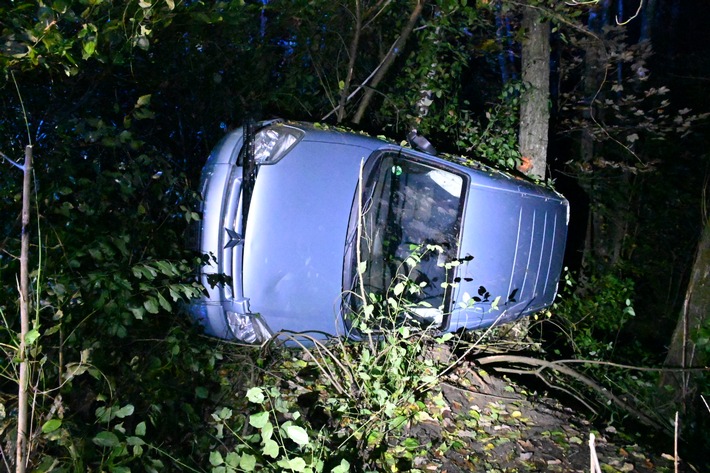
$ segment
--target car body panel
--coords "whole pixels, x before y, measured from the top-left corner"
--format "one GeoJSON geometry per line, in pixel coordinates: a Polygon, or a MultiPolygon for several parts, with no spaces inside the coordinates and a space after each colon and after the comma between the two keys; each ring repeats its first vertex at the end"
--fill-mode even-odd
{"type": "Polygon", "coordinates": [[[454,296],[456,303],[452,312],[450,330],[461,328],[481,328],[497,323],[505,323],[537,311],[549,305],[555,297],[562,261],[567,225],[567,206],[566,201],[538,192],[530,192],[529,187],[510,182],[510,188],[472,185],[468,198],[479,200],[480,204],[469,203],[466,207],[464,230],[462,236],[461,248],[474,259],[459,266],[458,276],[461,280],[454,296]],[[472,306],[468,306],[469,297],[482,299],[472,306]]]}
{"type": "MultiPolygon", "coordinates": [[[[244,177],[242,148],[249,135],[241,128],[227,135],[212,152],[203,171],[203,200],[200,250],[212,258],[201,270],[201,280],[207,288],[206,296],[193,303],[191,312],[208,334],[229,339],[234,337],[242,323],[253,319],[267,336],[282,331],[313,332],[319,337],[344,334],[358,336],[345,330],[344,317],[350,309],[345,295],[355,288],[358,209],[362,198],[373,200],[359,186],[360,178],[373,185],[386,179],[396,184],[400,196],[413,189],[419,193],[408,199],[410,210],[402,209],[397,218],[427,226],[441,226],[454,241],[445,258],[461,262],[446,272],[447,286],[441,317],[434,319],[441,330],[477,329],[514,320],[550,305],[555,296],[563,258],[569,212],[568,203],[559,193],[473,161],[464,166],[455,159],[447,160],[363,135],[323,129],[306,123],[265,123],[263,130],[298,130],[298,139],[272,163],[264,160],[258,167],[247,209],[243,209],[248,184],[244,177]],[[422,205],[431,212],[431,202],[437,203],[435,209],[457,218],[456,222],[423,224],[410,214],[422,205]],[[451,191],[453,180],[461,190],[451,191]],[[443,201],[457,198],[445,208],[443,201]],[[222,284],[212,285],[221,276],[222,284]]],[[[423,244],[430,242],[423,237],[411,243],[423,244]]],[[[432,284],[440,285],[444,277],[438,277],[432,284]]]]}
{"type": "Polygon", "coordinates": [[[264,166],[260,169],[252,199],[245,242],[244,259],[244,291],[251,300],[251,310],[268,316],[268,325],[274,331],[321,331],[332,334],[340,312],[341,279],[343,267],[343,249],[353,197],[356,190],[361,162],[370,154],[371,150],[357,146],[329,143],[325,154],[322,150],[322,143],[304,140],[296,149],[274,166],[264,166]]]}
{"type": "Polygon", "coordinates": [[[200,281],[205,287],[207,295],[191,303],[191,313],[196,320],[203,325],[207,334],[223,338],[229,338],[229,333],[224,316],[223,304],[241,297],[241,294],[235,294],[228,285],[217,285],[212,280],[213,276],[224,275],[231,277],[232,264],[228,264],[224,254],[225,240],[226,236],[224,232],[226,207],[239,202],[229,198],[230,187],[234,195],[239,195],[239,185],[241,181],[241,168],[235,166],[237,155],[243,144],[243,129],[238,129],[224,137],[209,156],[202,173],[200,186],[203,202],[200,210],[202,215],[198,240],[199,250],[209,258],[209,263],[200,267],[200,281]]]}

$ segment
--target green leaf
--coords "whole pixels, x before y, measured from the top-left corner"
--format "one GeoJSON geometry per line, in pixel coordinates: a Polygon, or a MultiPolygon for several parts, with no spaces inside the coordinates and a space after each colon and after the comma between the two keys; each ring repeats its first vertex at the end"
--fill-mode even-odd
{"type": "Polygon", "coordinates": [[[363,274],[366,271],[367,267],[367,262],[365,261],[363,261],[358,263],[358,272],[359,274],[363,274]]]}
{"type": "Polygon", "coordinates": [[[110,473],[131,473],[131,471],[129,467],[123,466],[110,466],[109,469],[110,473]]]}
{"type": "Polygon", "coordinates": [[[171,286],[171,287],[168,288],[169,290],[170,295],[174,303],[181,299],[181,297],[179,293],[177,292],[175,288],[171,286]]]}
{"type": "Polygon", "coordinates": [[[398,282],[400,283],[396,284],[393,290],[394,295],[397,296],[401,295],[404,291],[405,287],[405,283],[403,282],[398,282]]]}
{"type": "Polygon", "coordinates": [[[145,445],[145,442],[140,437],[134,436],[130,436],[126,438],[126,443],[131,446],[140,446],[145,445]]]}
{"type": "Polygon", "coordinates": [[[177,275],[178,271],[172,263],[164,261],[156,261],[155,264],[163,275],[170,276],[177,275]]]}
{"type": "Polygon", "coordinates": [[[309,440],[308,435],[305,429],[299,426],[293,425],[289,425],[286,429],[287,436],[296,443],[301,446],[308,444],[309,440]]]}
{"type": "Polygon", "coordinates": [[[157,314],[159,311],[158,304],[154,297],[149,297],[145,302],[144,300],[143,306],[145,307],[146,311],[152,314],[157,314]]]}
{"type": "Polygon", "coordinates": [[[146,433],[146,424],[145,422],[141,422],[136,426],[135,431],[135,435],[140,436],[144,436],[146,433]]]}
{"type": "Polygon", "coordinates": [[[499,304],[501,297],[499,296],[497,296],[491,304],[491,309],[494,310],[498,310],[499,308],[499,304]]]}
{"type": "Polygon", "coordinates": [[[252,403],[258,404],[262,404],[265,400],[265,396],[263,390],[258,387],[252,387],[247,391],[246,396],[248,400],[252,403]]]}
{"type": "Polygon", "coordinates": [[[282,459],[276,464],[284,469],[289,469],[293,471],[299,472],[303,472],[306,466],[305,459],[298,457],[294,458],[288,459],[282,459]]]}
{"type": "Polygon", "coordinates": [[[83,44],[83,48],[82,59],[86,59],[92,56],[95,52],[96,46],[96,41],[94,40],[90,40],[92,41],[88,41],[83,44]]]}
{"type": "Polygon", "coordinates": [[[145,313],[145,309],[142,307],[129,307],[129,310],[137,320],[142,320],[145,313]]]}
{"type": "Polygon", "coordinates": [[[225,464],[230,467],[233,468],[237,468],[241,459],[240,455],[238,453],[234,452],[229,452],[226,457],[225,460],[225,464]]]}
{"type": "Polygon", "coordinates": [[[54,418],[44,423],[41,429],[43,433],[49,433],[55,431],[60,427],[62,423],[61,419],[54,418]]]}
{"type": "Polygon", "coordinates": [[[40,335],[39,331],[35,329],[31,329],[25,336],[25,341],[27,345],[33,345],[40,335]]]}
{"type": "Polygon", "coordinates": [[[399,429],[401,427],[407,422],[407,417],[405,416],[398,416],[389,421],[389,428],[393,430],[399,429]]]}
{"type": "Polygon", "coordinates": [[[195,388],[195,396],[199,399],[205,399],[208,397],[209,393],[208,389],[202,386],[199,386],[195,388]]]}
{"type": "Polygon", "coordinates": [[[223,407],[219,412],[215,412],[212,416],[215,420],[219,421],[223,420],[227,420],[231,418],[233,413],[232,410],[225,407],[223,407]]]}
{"type": "Polygon", "coordinates": [[[272,437],[274,429],[272,424],[268,422],[261,430],[261,436],[264,442],[272,437]]]}
{"type": "Polygon", "coordinates": [[[442,343],[448,342],[450,340],[454,337],[453,333],[447,332],[440,337],[436,339],[436,342],[441,344],[442,343]]]}
{"type": "Polygon", "coordinates": [[[272,439],[265,439],[263,447],[263,454],[269,456],[273,458],[277,458],[279,454],[279,447],[276,441],[272,439]]]}
{"type": "Polygon", "coordinates": [[[137,102],[136,103],[136,108],[149,105],[151,100],[151,94],[147,94],[149,95],[144,95],[138,98],[137,102]]]}
{"type": "Polygon", "coordinates": [[[269,421],[269,413],[266,411],[251,415],[249,420],[249,424],[258,429],[263,428],[269,421]]]}
{"type": "Polygon", "coordinates": [[[348,461],[344,459],[342,459],[339,465],[332,469],[330,473],[348,473],[350,470],[350,465],[348,461]]]}
{"type": "Polygon", "coordinates": [[[117,436],[113,432],[107,431],[103,431],[98,434],[92,439],[93,443],[101,447],[112,447],[119,446],[120,442],[117,436]]]}
{"type": "Polygon", "coordinates": [[[254,471],[256,466],[256,457],[250,454],[244,453],[240,460],[239,466],[245,471],[254,471]]]}
{"type": "Polygon", "coordinates": [[[158,299],[160,305],[164,310],[169,311],[171,310],[171,306],[170,304],[161,293],[157,293],[158,299]]]}
{"type": "Polygon", "coordinates": [[[127,405],[123,407],[116,411],[115,416],[119,418],[124,418],[129,416],[133,414],[134,412],[134,406],[130,404],[127,404],[127,405]]]}
{"type": "Polygon", "coordinates": [[[209,461],[212,466],[218,466],[224,463],[224,459],[219,451],[212,451],[209,457],[209,461]]]}

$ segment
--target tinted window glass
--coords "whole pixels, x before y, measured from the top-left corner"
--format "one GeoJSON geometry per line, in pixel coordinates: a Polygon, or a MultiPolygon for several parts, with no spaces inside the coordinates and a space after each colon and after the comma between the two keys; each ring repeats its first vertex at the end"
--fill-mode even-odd
{"type": "MultiPolygon", "coordinates": [[[[409,159],[397,154],[384,155],[369,179],[364,194],[360,259],[366,266],[362,282],[366,294],[386,294],[399,279],[406,278],[422,287],[418,293],[406,293],[406,300],[416,305],[438,308],[444,303],[445,289],[441,286],[446,280],[446,270],[442,263],[457,258],[464,179],[457,174],[409,159]],[[412,254],[422,257],[415,267],[405,262],[412,254]],[[427,249],[429,245],[436,245],[440,250],[427,249]]],[[[353,277],[353,283],[359,284],[358,277],[353,277]]],[[[350,268],[358,268],[357,263],[350,268]]]]}

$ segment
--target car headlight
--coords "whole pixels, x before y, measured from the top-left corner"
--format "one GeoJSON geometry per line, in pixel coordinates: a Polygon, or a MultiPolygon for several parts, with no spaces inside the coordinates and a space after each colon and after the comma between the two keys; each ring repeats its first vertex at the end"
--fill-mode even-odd
{"type": "Polygon", "coordinates": [[[262,343],[270,339],[272,335],[269,329],[258,314],[241,314],[229,311],[226,311],[226,319],[233,336],[239,341],[247,343],[262,343]]]}
{"type": "Polygon", "coordinates": [[[304,135],[303,131],[286,126],[281,125],[277,125],[272,127],[267,127],[257,132],[254,138],[254,160],[256,164],[273,164],[283,158],[304,135]]]}

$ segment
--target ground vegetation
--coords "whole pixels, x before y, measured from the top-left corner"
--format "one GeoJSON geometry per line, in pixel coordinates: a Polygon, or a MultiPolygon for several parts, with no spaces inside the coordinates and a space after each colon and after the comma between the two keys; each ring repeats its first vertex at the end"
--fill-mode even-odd
{"type": "Polygon", "coordinates": [[[707,7],[700,1],[593,2],[422,0],[277,1],[101,0],[13,0],[0,5],[0,343],[0,428],[3,465],[10,471],[367,471],[588,471],[595,455],[604,471],[692,471],[710,416],[706,363],[709,346],[704,274],[707,270],[706,214],[708,37],[701,20],[707,7]],[[550,27],[549,145],[545,159],[549,180],[573,202],[568,261],[557,305],[532,319],[529,333],[512,327],[442,340],[439,334],[399,328],[368,344],[341,341],[286,350],[276,342],[260,347],[241,347],[205,338],[178,309],[201,291],[192,274],[199,258],[185,243],[195,214],[199,171],[211,148],[225,132],[250,118],[281,117],[340,123],[399,140],[414,127],[445,152],[464,154],[512,169],[524,163],[519,142],[521,111],[531,84],[521,70],[526,32],[536,20],[550,27]],[[26,182],[21,171],[28,148],[35,162],[26,182]],[[29,198],[29,220],[21,211],[29,198]]]}

